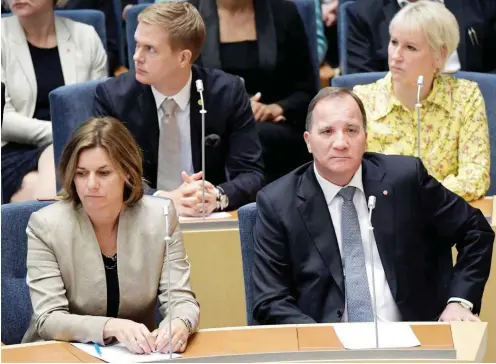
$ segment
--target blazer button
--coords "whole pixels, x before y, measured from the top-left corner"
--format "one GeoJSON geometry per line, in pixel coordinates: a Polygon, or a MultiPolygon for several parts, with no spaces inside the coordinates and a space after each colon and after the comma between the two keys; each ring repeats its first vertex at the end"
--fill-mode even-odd
{"type": "Polygon", "coordinates": [[[342,309],[338,309],[337,312],[337,316],[338,318],[342,318],[343,314],[343,310],[342,309]]]}

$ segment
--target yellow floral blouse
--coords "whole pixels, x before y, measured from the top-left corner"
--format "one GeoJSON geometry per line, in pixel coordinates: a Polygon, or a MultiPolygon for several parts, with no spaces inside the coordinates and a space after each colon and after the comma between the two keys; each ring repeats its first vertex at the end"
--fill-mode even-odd
{"type": "MultiPolygon", "coordinates": [[[[489,187],[490,153],[488,126],[483,97],[476,83],[446,75],[440,75],[435,79],[432,91],[422,103],[421,112],[420,142],[421,158],[429,173],[449,189],[468,201],[475,200],[484,196],[489,187]]],[[[364,103],[367,114],[368,150],[372,152],[417,156],[417,133],[416,110],[410,111],[399,102],[392,93],[391,74],[389,73],[374,84],[355,86],[354,91],[364,103]]]]}

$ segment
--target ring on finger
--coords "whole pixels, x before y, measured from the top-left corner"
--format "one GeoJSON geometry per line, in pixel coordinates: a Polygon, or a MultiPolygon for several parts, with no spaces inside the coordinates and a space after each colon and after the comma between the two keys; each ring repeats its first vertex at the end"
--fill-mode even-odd
{"type": "Polygon", "coordinates": [[[184,341],[181,339],[179,339],[178,342],[179,346],[183,346],[184,345],[184,341]]]}

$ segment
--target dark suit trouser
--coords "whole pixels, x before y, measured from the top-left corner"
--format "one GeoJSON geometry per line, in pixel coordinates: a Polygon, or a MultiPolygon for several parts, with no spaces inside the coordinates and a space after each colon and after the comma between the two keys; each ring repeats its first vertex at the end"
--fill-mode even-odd
{"type": "Polygon", "coordinates": [[[257,122],[256,125],[260,140],[262,144],[266,183],[269,183],[285,175],[306,162],[311,161],[311,156],[308,152],[303,136],[304,131],[302,127],[297,126],[286,123],[277,124],[269,122],[257,122]]]}

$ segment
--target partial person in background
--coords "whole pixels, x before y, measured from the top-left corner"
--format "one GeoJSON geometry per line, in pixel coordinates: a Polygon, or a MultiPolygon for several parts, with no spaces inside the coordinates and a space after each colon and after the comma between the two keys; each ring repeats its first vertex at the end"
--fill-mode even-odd
{"type": "Polygon", "coordinates": [[[67,0],[67,3],[64,9],[90,9],[102,11],[105,15],[105,26],[107,42],[107,48],[106,46],[109,68],[109,75],[113,76],[115,70],[120,66],[125,66],[119,64],[119,52],[118,47],[116,14],[113,7],[113,0],[67,0]]]}
{"type": "MultiPolygon", "coordinates": [[[[390,37],[389,30],[389,24],[398,11],[410,3],[415,3],[417,0],[358,0],[353,2],[349,9],[347,51],[348,49],[348,73],[388,71],[388,45],[390,37]]],[[[459,25],[459,34],[460,42],[448,55],[446,64],[442,68],[446,71],[453,72],[459,70],[475,72],[496,72],[496,0],[431,0],[445,5],[454,15],[459,25]]]]}
{"type": "Polygon", "coordinates": [[[327,52],[328,46],[328,42],[324,32],[324,26],[322,13],[321,0],[314,0],[315,6],[316,23],[317,41],[317,47],[318,61],[320,66],[324,63],[327,52]]]}
{"type": "Polygon", "coordinates": [[[311,99],[316,92],[313,66],[311,60],[308,40],[304,26],[295,4],[286,0],[191,0],[190,2],[197,8],[205,21],[206,29],[206,39],[199,58],[196,63],[206,68],[216,68],[243,78],[246,90],[251,98],[251,104],[263,150],[266,180],[269,182],[287,173],[309,158],[301,139],[304,128],[305,113],[311,99]]]}
{"type": "Polygon", "coordinates": [[[5,95],[4,125],[2,127],[2,154],[1,161],[3,202],[32,200],[41,197],[51,197],[56,194],[55,172],[52,142],[52,130],[50,108],[48,96],[51,91],[61,86],[90,80],[103,79],[107,76],[107,57],[100,39],[92,26],[55,16],[53,6],[64,6],[64,1],[44,0],[9,0],[8,4],[13,12],[12,16],[2,18],[1,25],[2,53],[1,51],[2,81],[6,86],[5,95]]]}
{"type": "Polygon", "coordinates": [[[204,106],[206,110],[205,142],[206,216],[215,211],[232,210],[255,200],[256,194],[264,184],[262,154],[249,99],[239,78],[215,69],[206,69],[193,64],[199,55],[205,38],[205,25],[198,11],[188,2],[171,2],[149,5],[138,17],[138,24],[135,34],[136,46],[134,58],[136,72],[129,72],[97,85],[93,115],[106,115],[116,117],[128,127],[142,149],[144,156],[144,175],[151,188],[159,190],[154,194],[172,199],[180,215],[202,216],[202,139],[201,100],[195,81],[202,81],[204,89],[204,106]]]}
{"type": "Polygon", "coordinates": [[[102,345],[116,339],[134,353],[168,352],[170,337],[174,352],[185,351],[189,335],[197,329],[199,320],[199,306],[190,286],[190,265],[187,258],[175,209],[170,200],[144,195],[142,157],[139,148],[130,133],[121,122],[113,118],[91,118],[77,129],[65,146],[60,163],[60,175],[63,188],[61,195],[63,199],[32,214],[28,224],[27,280],[34,312],[23,342],[50,340],[90,342],[102,345]],[[167,228],[170,233],[170,283],[169,287],[164,234],[167,228]],[[154,312],[157,300],[163,318],[157,330],[154,312]],[[165,225],[164,208],[169,212],[169,227],[165,225]],[[168,332],[168,319],[172,315],[172,336],[168,332]],[[167,302],[170,289],[171,302],[167,302]]]}
{"type": "Polygon", "coordinates": [[[367,111],[368,125],[368,151],[390,154],[412,155],[417,156],[420,143],[421,158],[429,173],[449,189],[468,201],[476,200],[485,195],[490,183],[490,149],[488,124],[483,97],[477,83],[445,75],[441,73],[448,57],[457,47],[459,40],[459,31],[456,19],[450,11],[443,5],[436,2],[424,1],[408,5],[395,15],[390,26],[390,40],[388,50],[389,73],[382,79],[370,85],[356,86],[354,90],[364,102],[367,111]],[[415,106],[417,102],[417,80],[422,75],[425,81],[420,96],[422,106],[420,110],[420,142],[418,138],[415,106]]]}

